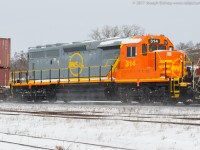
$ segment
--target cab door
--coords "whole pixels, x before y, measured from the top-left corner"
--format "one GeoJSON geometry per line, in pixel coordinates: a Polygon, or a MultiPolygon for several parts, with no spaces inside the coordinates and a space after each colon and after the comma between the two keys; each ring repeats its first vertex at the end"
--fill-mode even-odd
{"type": "Polygon", "coordinates": [[[120,61],[121,77],[124,78],[128,79],[133,78],[134,78],[135,74],[134,76],[134,71],[137,64],[138,48],[135,44],[126,44],[128,45],[123,45],[121,49],[120,61]]]}
{"type": "Polygon", "coordinates": [[[123,45],[122,49],[121,50],[120,61],[121,59],[120,67],[121,69],[125,68],[123,69],[128,69],[129,67],[129,69],[133,67],[135,67],[136,63],[137,51],[137,47],[136,45],[132,45],[128,44],[130,45],[123,45]]]}

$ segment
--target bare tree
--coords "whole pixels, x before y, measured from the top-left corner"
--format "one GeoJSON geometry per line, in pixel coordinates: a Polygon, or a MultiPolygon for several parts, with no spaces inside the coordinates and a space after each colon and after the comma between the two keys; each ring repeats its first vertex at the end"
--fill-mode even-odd
{"type": "Polygon", "coordinates": [[[143,35],[144,33],[144,29],[139,26],[135,25],[123,25],[122,28],[122,35],[123,37],[127,37],[139,35],[143,35]]]}
{"type": "Polygon", "coordinates": [[[144,29],[137,25],[131,25],[115,26],[109,26],[107,25],[105,26],[101,29],[98,28],[94,30],[93,29],[89,35],[91,39],[98,40],[106,38],[115,37],[119,36],[122,37],[128,37],[133,36],[140,35],[144,34],[144,29]]]}
{"type": "Polygon", "coordinates": [[[116,37],[121,35],[121,32],[118,26],[113,26],[111,29],[111,37],[116,37]]]}
{"type": "Polygon", "coordinates": [[[101,32],[103,37],[103,38],[107,38],[111,37],[111,33],[112,27],[110,26],[106,26],[108,25],[104,26],[101,32]]]}
{"type": "Polygon", "coordinates": [[[198,42],[197,44],[196,42],[195,49],[200,49],[200,42],[198,42]]]}
{"type": "Polygon", "coordinates": [[[15,53],[13,58],[11,58],[11,71],[21,71],[28,70],[28,56],[26,52],[22,51],[21,52],[17,52],[15,53]]]}
{"type": "Polygon", "coordinates": [[[92,39],[97,40],[101,40],[102,39],[101,35],[101,31],[100,33],[99,28],[96,28],[98,29],[92,30],[92,31],[89,35],[92,39]]]}
{"type": "Polygon", "coordinates": [[[130,37],[132,34],[132,28],[129,28],[131,27],[127,25],[123,25],[122,28],[122,36],[125,37],[130,37]]]}
{"type": "Polygon", "coordinates": [[[190,41],[186,43],[180,42],[177,46],[176,44],[176,49],[183,50],[190,49],[194,49],[194,45],[192,41],[190,41]]]}
{"type": "MultiPolygon", "coordinates": [[[[200,57],[200,43],[196,43],[195,45],[192,41],[190,41],[186,43],[180,42],[177,46],[176,44],[176,48],[180,50],[184,50],[186,54],[187,58],[189,58],[191,61],[192,62],[195,64],[197,63],[200,57]]],[[[190,63],[189,65],[191,65],[190,63]]]]}
{"type": "Polygon", "coordinates": [[[101,32],[103,38],[107,38],[120,36],[121,31],[120,30],[118,26],[104,26],[101,32]]]}
{"type": "Polygon", "coordinates": [[[189,48],[186,52],[187,58],[189,58],[195,65],[197,63],[200,57],[200,49],[196,49],[196,50],[193,49],[189,50],[189,48]]]}
{"type": "Polygon", "coordinates": [[[192,41],[188,41],[190,42],[187,42],[187,46],[192,49],[194,49],[194,43],[192,41]]]}
{"type": "Polygon", "coordinates": [[[176,44],[176,49],[181,50],[187,49],[188,47],[185,43],[181,42],[177,45],[176,44]]]}

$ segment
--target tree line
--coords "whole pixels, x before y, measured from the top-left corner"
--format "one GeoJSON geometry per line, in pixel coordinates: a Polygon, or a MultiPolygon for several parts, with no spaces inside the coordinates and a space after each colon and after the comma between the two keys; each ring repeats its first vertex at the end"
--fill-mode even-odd
{"type": "Polygon", "coordinates": [[[91,33],[89,35],[90,38],[94,40],[101,40],[106,38],[117,37],[127,37],[139,35],[143,35],[145,33],[143,28],[137,25],[133,24],[133,25],[114,26],[109,26],[107,25],[101,28],[97,28],[91,31],[91,33]]]}

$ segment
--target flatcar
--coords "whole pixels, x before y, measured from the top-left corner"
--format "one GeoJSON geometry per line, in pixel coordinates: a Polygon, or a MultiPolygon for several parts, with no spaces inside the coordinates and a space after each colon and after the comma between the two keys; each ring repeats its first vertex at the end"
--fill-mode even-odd
{"type": "Polygon", "coordinates": [[[128,103],[135,101],[142,103],[160,102],[167,103],[176,103],[180,101],[188,104],[193,94],[191,91],[191,82],[185,82],[185,78],[188,74],[186,67],[186,57],[185,53],[174,49],[174,46],[170,40],[165,35],[146,35],[142,36],[136,36],[125,38],[112,38],[96,41],[89,41],[66,43],[50,44],[29,48],[28,52],[29,66],[29,70],[26,71],[12,72],[11,84],[13,97],[14,97],[20,101],[32,101],[39,102],[44,100],[48,100],[53,103],[57,100],[62,100],[66,102],[73,100],[119,100],[124,103],[128,103]]]}

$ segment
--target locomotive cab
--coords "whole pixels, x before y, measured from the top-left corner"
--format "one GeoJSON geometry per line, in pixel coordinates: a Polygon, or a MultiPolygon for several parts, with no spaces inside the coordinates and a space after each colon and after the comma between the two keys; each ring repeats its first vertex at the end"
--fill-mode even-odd
{"type": "Polygon", "coordinates": [[[180,72],[183,67],[181,68],[181,64],[184,60],[184,53],[173,50],[173,45],[169,39],[163,36],[152,36],[148,35],[150,36],[141,36],[133,37],[132,42],[130,43],[125,43],[121,45],[121,49],[120,60],[119,70],[117,76],[118,80],[120,78],[140,80],[151,80],[156,78],[171,77],[169,78],[181,77],[182,74],[180,72]],[[180,59],[174,60],[178,57],[180,59]]]}
{"type": "MultiPolygon", "coordinates": [[[[165,92],[170,91],[170,95],[167,96],[177,100],[180,96],[180,86],[183,79],[186,73],[185,64],[185,54],[181,51],[174,50],[174,46],[168,38],[164,36],[155,36],[150,35],[146,36],[139,36],[133,37],[127,44],[126,42],[122,43],[121,48],[119,67],[115,73],[116,77],[116,83],[123,83],[131,84],[136,87],[131,89],[137,91],[135,95],[139,95],[138,93],[142,92],[136,90],[141,89],[150,95],[145,97],[155,97],[160,94],[155,92],[165,88],[165,92]]],[[[160,91],[160,93],[165,93],[161,91],[160,91]]],[[[163,94],[163,96],[167,94],[163,94]]],[[[142,97],[141,95],[138,97],[142,97]]]]}

